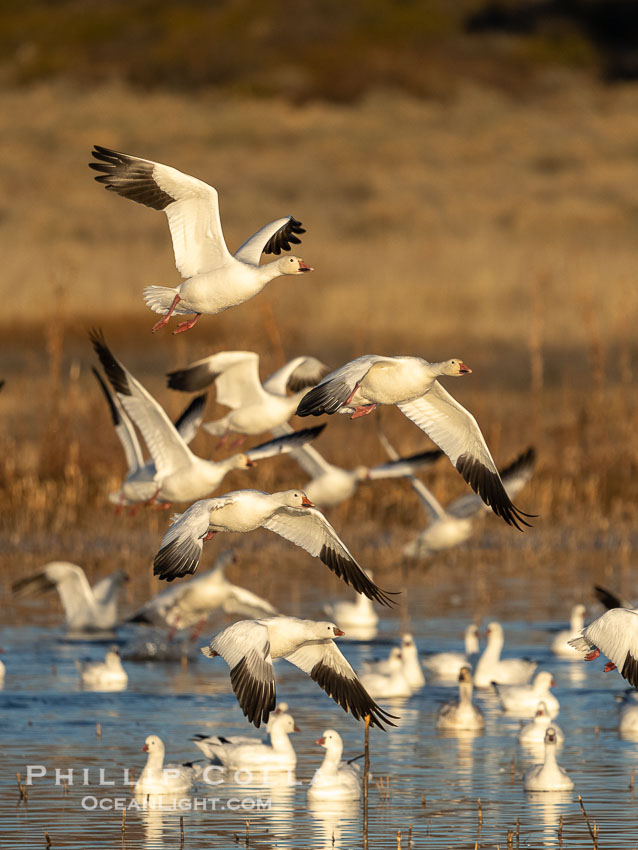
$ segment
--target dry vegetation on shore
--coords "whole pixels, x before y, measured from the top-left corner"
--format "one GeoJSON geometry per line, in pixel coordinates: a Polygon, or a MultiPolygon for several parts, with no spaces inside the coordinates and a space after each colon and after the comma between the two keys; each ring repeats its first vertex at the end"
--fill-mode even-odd
{"type": "MultiPolygon", "coordinates": [[[[165,370],[224,347],[261,351],[264,375],[300,352],[314,353],[335,366],[363,352],[419,354],[433,360],[460,355],[475,370],[471,377],[447,385],[475,413],[499,462],[505,464],[532,442],[539,450],[538,475],[518,501],[539,516],[535,530],[520,536],[489,518],[487,527],[505,570],[519,559],[532,567],[568,534],[574,570],[579,546],[589,551],[590,569],[609,569],[607,553],[596,566],[591,551],[599,544],[620,564],[629,564],[635,545],[638,455],[635,394],[638,243],[638,90],[576,86],[521,105],[503,95],[467,87],[450,103],[420,101],[385,92],[348,107],[233,99],[218,95],[137,94],[116,85],[86,93],[59,83],[3,93],[0,225],[4,389],[0,395],[0,511],[4,543],[0,557],[2,583],[52,557],[69,558],[104,573],[117,559],[131,562],[149,586],[147,565],[167,516],[149,510],[134,518],[115,518],[105,498],[123,472],[123,459],[90,367],[94,360],[85,331],[102,325],[115,352],[175,414],[186,399],[164,389],[165,370]],[[298,253],[318,270],[306,278],[275,281],[252,302],[217,317],[205,317],[186,335],[149,334],[154,319],[139,297],[144,284],[178,282],[164,217],[107,194],[93,182],[86,166],[93,142],[164,161],[214,184],[220,191],[224,228],[231,248],[266,221],[290,211],[309,229],[298,253]]],[[[424,520],[404,481],[383,488],[363,487],[360,498],[332,517],[363,561],[386,571],[386,587],[396,564],[397,543],[416,533],[424,520]]],[[[382,460],[372,417],[354,424],[339,416],[317,446],[343,465],[382,460]]],[[[262,463],[253,476],[226,478],[229,490],[239,486],[284,487],[303,482],[292,462],[262,463]]],[[[418,451],[427,441],[395,411],[383,411],[384,426],[405,452],[418,451]]],[[[443,500],[462,491],[464,485],[448,464],[442,463],[427,477],[443,500]]],[[[276,558],[279,550],[267,534],[245,550],[276,558]]],[[[472,547],[437,564],[468,565],[478,556],[472,547]]],[[[214,441],[202,434],[194,446],[203,455],[214,453],[214,441]]]]}

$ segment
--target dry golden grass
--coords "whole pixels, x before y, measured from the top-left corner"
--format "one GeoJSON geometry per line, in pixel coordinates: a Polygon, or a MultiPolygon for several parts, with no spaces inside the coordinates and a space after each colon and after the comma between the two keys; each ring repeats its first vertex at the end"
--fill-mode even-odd
{"type": "MultiPolygon", "coordinates": [[[[131,518],[115,518],[104,497],[122,477],[123,459],[90,367],[94,360],[85,330],[102,325],[113,350],[175,415],[187,399],[164,388],[164,371],[224,347],[259,350],[263,376],[298,353],[313,353],[335,366],[364,352],[419,354],[433,360],[459,355],[474,368],[473,376],[447,385],[476,414],[498,462],[505,464],[532,442],[539,450],[538,474],[517,502],[539,516],[534,529],[521,536],[491,517],[485,522],[502,570],[546,564],[557,546],[568,553],[564,574],[573,580],[580,561],[597,573],[631,562],[638,491],[635,382],[638,238],[638,91],[573,87],[521,105],[488,91],[467,88],[451,103],[431,103],[380,93],[351,108],[230,99],[215,95],[136,94],[115,85],[89,94],[60,85],[4,92],[1,224],[4,386],[0,398],[0,515],[6,544],[0,556],[4,584],[53,557],[80,561],[99,574],[123,560],[136,571],[135,599],[156,585],[147,568],[168,516],[150,510],[131,518]],[[220,191],[224,227],[230,247],[275,216],[293,212],[309,229],[298,252],[318,270],[306,278],[274,281],[256,300],[216,317],[203,317],[195,330],[178,337],[149,334],[155,318],[142,304],[141,289],[149,283],[177,284],[165,217],[106,193],[94,183],[86,166],[94,142],[169,163],[214,184],[220,191]],[[597,544],[614,554],[591,555],[597,544]]],[[[330,515],[352,548],[392,586],[399,544],[415,534],[425,521],[405,481],[362,489],[360,498],[330,515]]],[[[336,416],[317,446],[331,459],[347,465],[384,459],[376,438],[376,415],[357,423],[336,416]]],[[[224,487],[278,488],[304,482],[293,461],[263,462],[253,476],[228,476],[224,487]]],[[[425,447],[425,437],[395,410],[381,411],[385,428],[405,453],[425,447]]],[[[257,577],[267,562],[278,562],[280,547],[271,535],[241,542],[257,577]]],[[[443,501],[463,491],[463,481],[444,461],[427,478],[443,501]]],[[[484,556],[472,547],[446,556],[432,569],[466,568],[484,556]]],[[[193,448],[204,456],[215,455],[212,438],[200,435],[193,448]]],[[[318,581],[335,590],[327,571],[318,581]]]]}

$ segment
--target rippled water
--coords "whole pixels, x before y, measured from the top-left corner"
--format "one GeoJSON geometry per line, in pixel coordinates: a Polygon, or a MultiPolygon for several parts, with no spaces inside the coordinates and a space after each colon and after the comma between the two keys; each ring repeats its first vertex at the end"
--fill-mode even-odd
{"type": "MultiPolygon", "coordinates": [[[[563,847],[587,847],[592,843],[577,798],[581,794],[591,820],[597,823],[601,848],[638,848],[638,805],[631,787],[632,771],[638,764],[638,743],[618,738],[615,697],[626,684],[616,673],[602,674],[602,662],[561,661],[550,654],[551,629],[560,623],[506,622],[506,652],[533,656],[555,675],[561,710],[558,720],[567,737],[558,759],[575,782],[574,792],[529,794],[523,790],[521,775],[536,759],[516,743],[520,719],[502,714],[492,692],[477,693],[486,715],[486,729],[479,735],[437,733],[434,725],[438,703],[453,696],[455,689],[431,682],[412,698],[387,704],[401,718],[397,730],[371,733],[370,847],[396,847],[398,829],[405,849],[410,833],[414,848],[506,847],[508,830],[517,830],[519,847],[559,847],[559,819],[563,818],[563,847]],[[482,824],[479,829],[477,798],[481,798],[482,824]]],[[[132,804],[124,769],[139,774],[146,757],[140,750],[146,736],[155,732],[165,741],[168,761],[188,761],[201,755],[189,740],[194,733],[250,734],[230,689],[226,665],[195,655],[185,668],[178,662],[126,662],[130,686],[122,692],[98,693],[80,691],[74,659],[103,656],[104,645],[67,642],[62,629],[13,625],[0,630],[8,676],[0,693],[2,834],[11,848],[45,846],[45,830],[55,847],[92,848],[99,844],[121,846],[122,807],[132,804]],[[28,806],[18,802],[16,771],[25,779],[27,764],[46,766],[47,774],[30,786],[28,806]],[[73,784],[56,784],[55,770],[73,770],[73,784]]],[[[302,732],[293,738],[299,758],[294,775],[239,777],[215,786],[200,786],[187,800],[165,800],[165,811],[126,809],[125,848],[178,848],[182,816],[186,847],[249,847],[346,848],[362,846],[362,805],[308,806],[305,789],[324,753],[314,742],[328,726],[340,730],[348,757],[363,753],[363,725],[346,715],[299,671],[284,662],[278,663],[278,694],[289,703],[302,732]]],[[[460,615],[411,623],[421,652],[458,648],[466,619],[460,615]]],[[[395,619],[385,619],[374,642],[343,642],[344,652],[356,668],[363,659],[386,653],[398,627],[395,619]]],[[[129,626],[118,635],[125,653],[141,632],[129,626]]]]}

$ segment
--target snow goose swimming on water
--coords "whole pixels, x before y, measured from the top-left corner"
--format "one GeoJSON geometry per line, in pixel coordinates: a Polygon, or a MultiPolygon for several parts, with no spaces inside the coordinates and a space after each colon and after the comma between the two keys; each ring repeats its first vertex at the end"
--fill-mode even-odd
{"type": "Polygon", "coordinates": [[[259,293],[268,282],[281,275],[296,275],[313,271],[297,256],[286,256],[263,266],[259,265],[262,254],[279,254],[290,249],[291,244],[299,244],[298,234],[305,232],[298,221],[290,215],[265,225],[245,242],[233,256],[227,248],[221,226],[217,191],[205,183],[168,166],[95,145],[91,155],[98,161],[89,163],[91,168],[102,173],[95,178],[109,190],[146,206],[167,213],[177,268],[185,281],[176,287],[149,286],[144,289],[145,304],[164,317],[153,327],[154,333],[166,324],[172,314],[194,314],[193,318],[179,324],[174,333],[180,333],[193,327],[201,314],[215,314],[248,300],[259,293]]]}
{"type": "Polygon", "coordinates": [[[274,615],[278,612],[269,602],[244,588],[234,584],[225,578],[224,569],[235,560],[232,551],[224,551],[218,557],[213,569],[192,579],[167,588],[159,593],[146,603],[129,621],[165,626],[177,631],[194,626],[207,618],[213,611],[220,609],[228,614],[236,614],[247,617],[274,615]]]}
{"type": "Polygon", "coordinates": [[[156,735],[149,735],[146,739],[142,751],[148,753],[147,761],[135,785],[134,790],[136,796],[149,795],[186,793],[191,789],[195,776],[196,771],[188,764],[179,765],[173,764],[164,765],[165,748],[161,739],[156,735]]]}
{"type": "Polygon", "coordinates": [[[467,665],[460,669],[458,680],[459,684],[459,699],[442,704],[439,709],[437,719],[437,728],[444,730],[478,730],[484,728],[484,719],[482,711],[472,702],[473,687],[471,670],[467,665]]]}
{"type": "Polygon", "coordinates": [[[569,629],[561,631],[554,638],[551,648],[553,653],[560,656],[578,659],[578,654],[574,647],[570,643],[571,640],[578,637],[585,625],[584,621],[586,612],[585,606],[579,603],[572,607],[570,617],[570,625],[569,629]]]}
{"type": "MultiPolygon", "coordinates": [[[[354,629],[356,638],[359,633],[363,633],[363,640],[375,636],[379,618],[370,599],[363,594],[358,593],[354,602],[345,600],[332,603],[323,606],[323,611],[343,629],[348,630],[354,629]]],[[[368,570],[364,570],[370,580],[373,580],[373,574],[368,570]]]]}
{"type": "Polygon", "coordinates": [[[522,525],[529,525],[523,517],[528,516],[515,507],[505,489],[484,438],[474,417],[453,398],[436,380],[441,376],[459,376],[472,372],[459,358],[432,364],[420,357],[365,355],[350,362],[327,376],[303,397],[297,410],[299,416],[330,414],[338,412],[351,413],[353,419],[370,413],[380,404],[396,404],[402,412],[427,434],[448,456],[464,479],[496,514],[520,530],[522,525]]]}
{"type": "MultiPolygon", "coordinates": [[[[406,557],[418,559],[428,557],[438,552],[460,545],[469,539],[475,530],[476,520],[489,509],[477,494],[467,494],[456,499],[445,508],[441,504],[427,486],[413,474],[408,479],[428,516],[428,524],[416,539],[405,545],[402,551],[406,557]]],[[[503,485],[510,499],[514,498],[531,478],[535,462],[535,449],[530,447],[515,459],[513,463],[499,471],[503,485]]],[[[385,435],[379,430],[379,438],[391,460],[397,460],[399,455],[385,435]]],[[[295,452],[292,456],[296,458],[299,452],[295,452]]]]}
{"type": "Polygon", "coordinates": [[[164,410],[136,378],[113,355],[100,332],[95,331],[90,334],[91,341],[110,382],[120,402],[140,430],[152,457],[155,468],[155,493],[151,498],[165,502],[186,502],[202,498],[218,487],[227,473],[234,469],[243,469],[253,466],[257,460],[283,453],[289,452],[318,435],[319,431],[308,429],[286,435],[220,461],[212,461],[199,457],[192,452],[164,410]]]}
{"type": "Polygon", "coordinates": [[[120,690],[126,687],[128,680],[128,675],[122,665],[119,651],[117,647],[111,647],[106,653],[104,662],[91,662],[75,661],[80,677],[80,682],[84,688],[92,690],[120,690]]]}
{"type": "Polygon", "coordinates": [[[586,652],[585,660],[592,660],[598,657],[601,653],[611,659],[604,667],[606,672],[617,668],[622,676],[634,687],[638,689],[638,609],[613,608],[607,611],[583,629],[581,635],[570,642],[579,652],[586,652]]]}
{"type": "Polygon", "coordinates": [[[255,490],[239,490],[219,497],[197,501],[183,513],[174,515],[172,523],[162,539],[161,546],[154,559],[154,574],[169,581],[196,570],[201,556],[204,542],[219,532],[247,532],[263,527],[289,540],[321,560],[340,578],[359,592],[385,605],[392,605],[390,597],[370,580],[346,547],[323,514],[315,508],[301,490],[289,490],[271,494],[255,490]]]}
{"type": "Polygon", "coordinates": [[[222,737],[209,737],[203,740],[194,740],[195,744],[204,754],[228,768],[255,767],[263,767],[273,770],[295,768],[297,761],[297,755],[288,735],[300,731],[289,713],[281,713],[276,716],[272,715],[268,722],[268,731],[270,738],[270,744],[253,740],[244,740],[222,737]]]}
{"type": "Polygon", "coordinates": [[[553,721],[544,701],[540,701],[538,705],[534,716],[529,722],[523,725],[518,735],[518,739],[521,744],[525,746],[535,747],[544,742],[546,730],[551,725],[555,730],[557,746],[561,746],[564,741],[564,734],[558,725],[553,721]]]}
{"type": "Polygon", "coordinates": [[[388,673],[370,672],[363,672],[360,676],[361,684],[372,697],[384,699],[411,697],[413,690],[405,674],[401,648],[394,652],[388,660],[388,673]]]}
{"type": "Polygon", "coordinates": [[[479,687],[488,687],[494,682],[501,684],[527,684],[537,666],[537,662],[524,658],[510,658],[504,659],[500,657],[504,642],[503,628],[499,622],[490,622],[487,628],[487,644],[477,663],[474,673],[474,686],[479,687]]]}
{"type": "Polygon", "coordinates": [[[314,386],[330,369],[314,357],[300,356],[290,361],[273,374],[262,384],[259,377],[259,354],[249,351],[222,351],[198,361],[184,368],[168,373],[168,386],[172,389],[191,392],[203,389],[215,383],[217,403],[228,407],[232,410],[217,421],[205,423],[204,427],[209,433],[224,438],[231,432],[246,435],[257,435],[282,425],[290,419],[308,388],[314,386]]]}
{"type": "Polygon", "coordinates": [[[560,705],[558,700],[549,690],[555,684],[552,674],[546,671],[540,671],[535,676],[531,684],[527,685],[505,685],[493,683],[493,687],[498,695],[505,711],[513,713],[523,713],[529,716],[529,712],[534,710],[540,701],[544,703],[549,714],[553,718],[559,711],[560,705]]]}
{"type": "MultiPolygon", "coordinates": [[[[256,738],[252,736],[233,735],[229,736],[212,736],[201,734],[196,734],[191,739],[195,744],[206,756],[212,760],[217,758],[214,748],[218,746],[220,741],[229,742],[233,744],[265,744],[266,740],[256,738]]],[[[266,733],[269,734],[273,725],[279,716],[283,714],[288,714],[292,717],[289,712],[289,705],[285,702],[281,702],[270,715],[265,727],[266,733]]]]}
{"type": "Polygon", "coordinates": [[[315,743],[325,748],[326,752],[323,762],[316,772],[309,786],[307,793],[307,799],[316,801],[353,800],[360,800],[362,776],[358,765],[341,760],[343,749],[343,740],[337,731],[328,728],[315,743]]]}
{"type": "Polygon", "coordinates": [[[67,628],[70,634],[110,633],[115,629],[118,623],[117,598],[122,584],[129,580],[124,570],[119,570],[106,577],[91,587],[84,571],[80,566],[67,562],[49,562],[39,573],[20,580],[14,583],[13,591],[17,593],[33,591],[42,592],[55,588],[58,592],[64,609],[67,628]]]}
{"type": "Polygon", "coordinates": [[[478,627],[474,624],[469,624],[465,630],[465,653],[455,652],[446,652],[436,653],[424,658],[423,665],[428,673],[438,679],[451,680],[458,680],[462,667],[471,667],[471,660],[479,653],[478,627]]]}
{"type": "Polygon", "coordinates": [[[545,744],[545,758],[543,764],[533,766],[524,773],[524,789],[531,791],[557,791],[570,790],[575,786],[564,769],[559,766],[556,760],[557,735],[553,726],[549,726],[546,731],[544,740],[545,744]]]}
{"type": "Polygon", "coordinates": [[[273,660],[282,657],[305,672],[346,711],[350,711],[357,721],[370,715],[370,723],[383,729],[383,722],[393,726],[392,716],[383,711],[367,693],[351,667],[332,639],[344,634],[335,624],[283,616],[235,623],[213,637],[209,645],[202,648],[202,653],[208,657],[221,656],[229,666],[232,687],[244,715],[257,727],[268,718],[276,703],[275,681],[273,660]]]}

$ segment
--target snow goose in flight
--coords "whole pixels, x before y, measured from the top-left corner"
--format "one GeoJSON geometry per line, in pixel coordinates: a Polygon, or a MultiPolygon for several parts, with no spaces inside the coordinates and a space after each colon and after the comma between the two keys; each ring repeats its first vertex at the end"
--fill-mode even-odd
{"type": "Polygon", "coordinates": [[[209,737],[203,740],[195,740],[195,744],[204,754],[228,768],[263,767],[271,770],[295,768],[297,761],[297,755],[289,738],[290,734],[300,731],[289,713],[279,713],[276,717],[273,713],[268,722],[270,745],[260,741],[219,737],[209,737]]]}
{"type": "Polygon", "coordinates": [[[218,420],[204,424],[204,428],[211,434],[225,438],[230,432],[244,435],[257,435],[283,425],[295,412],[308,387],[313,387],[330,369],[314,357],[299,356],[290,361],[273,374],[262,384],[259,377],[259,354],[248,351],[224,351],[211,355],[184,368],[168,373],[168,387],[182,391],[197,391],[215,384],[217,403],[229,407],[231,411],[218,420]]]}
{"type": "Polygon", "coordinates": [[[316,772],[308,788],[307,795],[308,800],[321,801],[354,801],[360,799],[362,791],[361,787],[362,779],[360,769],[358,765],[341,760],[343,749],[343,742],[339,732],[328,728],[315,743],[325,748],[326,752],[323,762],[316,772]]]}
{"type": "Polygon", "coordinates": [[[542,764],[533,766],[524,773],[524,789],[530,791],[560,791],[573,789],[574,784],[564,769],[559,766],[556,760],[557,735],[553,726],[548,726],[545,735],[545,758],[542,764]]]}
{"type": "Polygon", "coordinates": [[[126,687],[128,680],[128,675],[122,665],[119,650],[116,646],[107,650],[104,662],[76,661],[76,667],[80,675],[80,682],[83,687],[94,691],[105,690],[120,690],[126,687]]]}
{"type": "Polygon", "coordinates": [[[478,627],[474,624],[469,624],[465,631],[465,653],[449,651],[431,654],[424,659],[423,664],[427,672],[438,679],[451,680],[458,680],[462,668],[467,666],[471,667],[472,661],[478,654],[479,650],[478,627]]]}
{"type": "Polygon", "coordinates": [[[161,739],[156,735],[149,735],[146,739],[142,751],[148,754],[146,763],[134,787],[135,796],[140,796],[164,794],[181,794],[186,793],[191,789],[195,776],[195,771],[192,766],[185,764],[181,765],[171,764],[164,765],[165,748],[161,739]]]}
{"type": "Polygon", "coordinates": [[[225,578],[224,569],[235,560],[232,551],[224,551],[218,557],[213,569],[190,580],[169,587],[159,593],[143,606],[129,621],[164,626],[176,631],[192,627],[206,620],[213,611],[220,609],[225,613],[247,617],[276,615],[277,611],[268,601],[240,586],[235,585],[225,578]]]}
{"type": "Polygon", "coordinates": [[[67,627],[69,634],[80,634],[112,632],[118,624],[117,599],[121,586],[128,579],[124,570],[119,570],[101,580],[91,587],[82,568],[71,562],[49,562],[39,573],[20,580],[14,583],[12,591],[19,593],[32,591],[43,592],[54,588],[58,591],[64,610],[67,627]]]}
{"type": "Polygon", "coordinates": [[[269,714],[275,709],[276,697],[273,661],[281,657],[305,672],[338,704],[358,720],[369,716],[371,725],[384,729],[383,723],[392,724],[393,717],[382,710],[368,694],[332,638],[344,635],[335,624],[282,616],[278,617],[237,622],[216,635],[201,652],[208,657],[221,656],[229,666],[232,687],[244,715],[257,727],[268,720],[269,714]]]}
{"type": "Polygon", "coordinates": [[[638,609],[613,608],[607,611],[583,629],[581,635],[569,642],[579,651],[586,652],[585,660],[592,660],[598,657],[601,653],[611,660],[605,665],[605,671],[618,669],[620,673],[633,687],[638,689],[638,609]]]}
{"type": "MultiPolygon", "coordinates": [[[[403,553],[406,557],[418,559],[427,557],[444,550],[460,545],[470,538],[475,528],[475,520],[482,514],[490,510],[477,494],[467,494],[456,499],[445,508],[440,503],[428,487],[417,477],[410,475],[408,480],[419,499],[429,518],[428,526],[412,541],[403,547],[403,553]]],[[[534,448],[530,447],[515,459],[513,463],[499,471],[503,485],[510,499],[514,499],[532,476],[536,457],[534,448]]],[[[379,438],[390,459],[396,462],[399,458],[399,454],[384,434],[379,429],[379,438]]],[[[299,453],[292,455],[296,458],[299,453]]]]}
{"type": "Polygon", "coordinates": [[[509,524],[521,530],[522,525],[530,526],[523,517],[528,516],[515,507],[507,493],[477,422],[436,380],[442,376],[460,376],[472,371],[458,358],[432,364],[420,357],[364,355],[350,362],[327,376],[301,400],[296,413],[300,416],[331,414],[337,412],[352,413],[352,419],[371,413],[379,404],[396,404],[403,413],[423,430],[448,456],[464,479],[491,509],[509,524]]]}
{"type": "MultiPolygon", "coordinates": [[[[432,465],[442,456],[443,452],[439,450],[429,450],[407,457],[397,456],[388,463],[372,467],[360,465],[352,469],[345,469],[330,463],[313,447],[304,445],[291,454],[311,480],[304,485],[304,490],[312,502],[322,507],[333,507],[354,496],[360,482],[367,480],[378,480],[392,478],[413,476],[416,471],[432,465]]],[[[288,433],[293,430],[287,424],[276,429],[276,433],[288,433]]]]}
{"type": "MultiPolygon", "coordinates": [[[[109,501],[120,506],[153,501],[157,493],[158,487],[156,479],[157,470],[152,459],[145,461],[141,445],[132,422],[118,398],[107,386],[97,369],[92,370],[106,398],[115,430],[124,452],[128,469],[119,492],[109,494],[109,501]]],[[[174,423],[174,427],[187,446],[195,436],[202,421],[206,398],[206,393],[194,398],[174,423]]]]}
{"type": "Polygon", "coordinates": [[[265,225],[245,242],[233,256],[227,248],[221,226],[217,191],[205,183],[171,167],[96,145],[91,155],[98,161],[89,163],[91,168],[101,173],[95,179],[109,190],[146,206],[166,213],[170,228],[177,269],[185,280],[176,287],[149,286],[144,289],[145,304],[164,317],[152,328],[154,332],[166,324],[172,314],[194,314],[193,318],[180,323],[174,333],[180,333],[193,327],[201,314],[215,314],[248,300],[259,293],[268,282],[281,275],[295,275],[313,271],[297,256],[286,256],[264,266],[259,265],[262,254],[279,254],[290,249],[291,244],[299,244],[298,234],[305,232],[300,222],[290,215],[265,225]]]}
{"type": "Polygon", "coordinates": [[[197,501],[183,513],[174,515],[172,523],[162,539],[161,546],[154,559],[154,574],[169,581],[197,570],[204,542],[219,532],[247,532],[263,527],[289,540],[321,560],[340,578],[359,592],[385,605],[391,605],[392,601],[387,593],[379,588],[370,580],[338,536],[334,529],[322,513],[315,508],[301,490],[289,490],[271,494],[255,490],[232,491],[220,497],[197,501]]]}
{"type": "Polygon", "coordinates": [[[438,711],[436,728],[444,730],[481,730],[484,726],[484,717],[482,711],[472,701],[473,686],[471,668],[465,665],[460,671],[458,676],[459,688],[459,699],[442,704],[438,711]]]}
{"type": "Polygon", "coordinates": [[[493,687],[498,695],[504,709],[507,712],[527,715],[537,707],[538,703],[542,701],[551,717],[558,714],[560,707],[559,701],[549,690],[555,684],[552,674],[546,671],[540,671],[535,676],[531,684],[527,685],[505,685],[493,683],[493,687]]]}
{"type": "Polygon", "coordinates": [[[513,658],[501,659],[501,653],[504,643],[503,627],[497,622],[490,622],[487,628],[487,644],[477,663],[474,673],[474,686],[479,687],[488,687],[494,682],[501,684],[527,684],[537,666],[537,662],[524,658],[513,658]]]}
{"type": "Polygon", "coordinates": [[[187,502],[202,498],[218,487],[227,473],[234,469],[244,469],[254,465],[257,460],[291,451],[319,434],[319,430],[307,429],[284,436],[255,447],[244,453],[238,453],[219,461],[211,461],[197,456],[189,448],[164,410],[136,378],[113,355],[100,332],[94,331],[89,336],[114,391],[122,405],[141,432],[151,455],[155,469],[155,493],[150,498],[165,502],[187,502]]]}
{"type": "Polygon", "coordinates": [[[577,652],[570,642],[570,641],[579,636],[585,624],[585,619],[586,609],[584,605],[579,603],[572,607],[570,617],[570,625],[569,629],[560,631],[554,638],[551,648],[553,653],[560,656],[571,658],[578,658],[577,652]]]}

